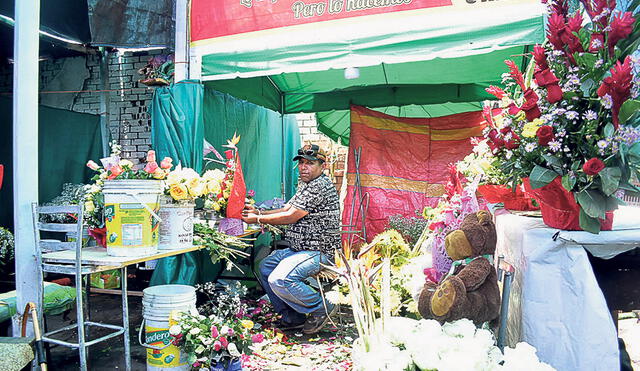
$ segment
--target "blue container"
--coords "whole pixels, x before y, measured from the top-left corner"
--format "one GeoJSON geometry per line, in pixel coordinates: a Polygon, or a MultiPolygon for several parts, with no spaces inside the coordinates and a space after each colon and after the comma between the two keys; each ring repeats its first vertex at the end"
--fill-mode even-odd
{"type": "Polygon", "coordinates": [[[228,361],[224,360],[216,364],[211,366],[211,371],[242,371],[242,367],[241,360],[239,359],[233,359],[228,361]]]}

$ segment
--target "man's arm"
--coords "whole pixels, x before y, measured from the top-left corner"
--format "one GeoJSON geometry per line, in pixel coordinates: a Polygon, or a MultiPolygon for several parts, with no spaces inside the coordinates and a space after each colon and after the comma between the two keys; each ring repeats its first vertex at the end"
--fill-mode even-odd
{"type": "Polygon", "coordinates": [[[308,212],[304,210],[298,209],[290,205],[286,205],[285,208],[274,210],[270,213],[265,215],[260,215],[252,213],[243,214],[242,220],[250,224],[253,224],[259,222],[264,224],[281,225],[293,224],[308,214],[308,212]]]}
{"type": "Polygon", "coordinates": [[[285,204],[283,208],[276,209],[270,210],[263,210],[257,209],[254,205],[246,203],[244,208],[243,211],[243,215],[253,214],[262,215],[266,215],[284,212],[288,211],[291,207],[291,205],[289,204],[285,204]]]}

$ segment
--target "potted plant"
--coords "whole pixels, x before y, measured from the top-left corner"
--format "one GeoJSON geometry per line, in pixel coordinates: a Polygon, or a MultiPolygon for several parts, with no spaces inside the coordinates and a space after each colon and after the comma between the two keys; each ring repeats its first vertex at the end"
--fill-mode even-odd
{"type": "Polygon", "coordinates": [[[485,116],[491,125],[484,131],[487,142],[500,162],[500,168],[514,187],[523,179],[526,189],[540,202],[543,219],[547,225],[560,229],[585,230],[594,233],[612,228],[612,213],[620,202],[620,192],[640,192],[632,181],[638,178],[640,167],[640,131],[637,127],[640,122],[640,108],[638,76],[640,66],[632,54],[638,47],[639,22],[628,12],[617,11],[606,0],[582,1],[582,6],[590,21],[585,23],[581,11],[569,14],[567,1],[559,1],[550,5],[550,14],[545,44],[534,46],[531,62],[524,75],[513,61],[505,61],[510,70],[503,79],[504,89],[492,86],[486,90],[499,99],[500,114],[493,115],[489,107],[485,107],[485,116]]]}

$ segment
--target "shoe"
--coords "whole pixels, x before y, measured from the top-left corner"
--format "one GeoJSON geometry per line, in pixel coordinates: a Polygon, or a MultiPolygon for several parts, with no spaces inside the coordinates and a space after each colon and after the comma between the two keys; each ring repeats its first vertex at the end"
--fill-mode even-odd
{"type": "Polygon", "coordinates": [[[276,327],[281,330],[284,331],[291,331],[296,330],[303,329],[306,323],[305,321],[297,323],[291,323],[280,321],[280,322],[276,327]]]}
{"type": "Polygon", "coordinates": [[[321,330],[326,324],[329,320],[331,316],[337,312],[337,305],[333,305],[326,303],[331,306],[327,308],[328,314],[324,311],[316,314],[310,314],[307,320],[304,325],[303,330],[303,334],[314,334],[321,330]]]}

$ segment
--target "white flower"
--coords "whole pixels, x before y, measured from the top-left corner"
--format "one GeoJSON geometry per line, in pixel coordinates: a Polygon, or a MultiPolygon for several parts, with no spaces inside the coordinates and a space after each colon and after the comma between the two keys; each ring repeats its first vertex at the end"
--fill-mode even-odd
{"type": "Polygon", "coordinates": [[[537,146],[536,143],[527,143],[525,146],[525,151],[528,152],[532,152],[536,147],[537,146]]]}
{"type": "Polygon", "coordinates": [[[548,142],[548,144],[549,148],[554,152],[556,152],[560,150],[561,148],[561,144],[559,141],[555,140],[548,142]]]}
{"type": "Polygon", "coordinates": [[[236,346],[235,343],[229,343],[227,349],[229,353],[232,357],[238,357],[241,355],[236,346]]]}
{"type": "Polygon", "coordinates": [[[550,370],[555,370],[547,364],[540,362],[536,354],[536,349],[527,343],[522,342],[515,345],[515,349],[506,347],[504,350],[504,359],[503,370],[518,370],[524,371],[543,370],[541,371],[550,370]]]}
{"type": "Polygon", "coordinates": [[[609,94],[605,94],[601,99],[603,106],[607,109],[611,109],[613,103],[612,98],[609,94]]]}
{"type": "Polygon", "coordinates": [[[182,329],[180,325],[176,324],[177,325],[172,325],[169,329],[170,336],[171,335],[176,336],[182,332],[182,329]]]}
{"type": "Polygon", "coordinates": [[[195,327],[190,330],[189,329],[189,334],[193,335],[197,335],[201,332],[200,328],[195,327]]]}
{"type": "Polygon", "coordinates": [[[462,319],[452,322],[446,323],[441,327],[444,333],[450,336],[461,337],[473,336],[475,334],[476,328],[472,321],[468,319],[462,319]]]}
{"type": "Polygon", "coordinates": [[[513,155],[512,151],[508,150],[506,150],[505,153],[505,157],[507,160],[511,158],[513,155]]]}

